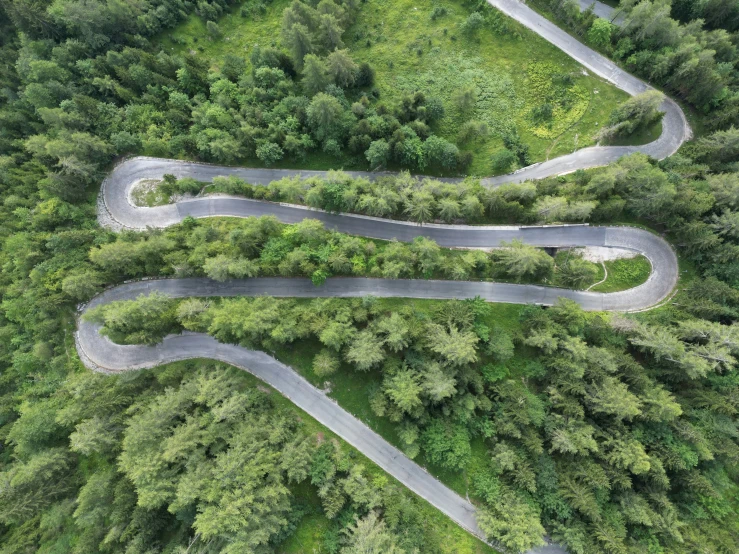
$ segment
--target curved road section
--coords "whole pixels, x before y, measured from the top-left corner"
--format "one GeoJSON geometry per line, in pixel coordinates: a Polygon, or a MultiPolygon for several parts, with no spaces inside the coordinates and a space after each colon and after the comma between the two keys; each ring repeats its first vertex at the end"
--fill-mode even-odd
{"type": "MultiPolygon", "coordinates": [[[[163,342],[153,347],[116,345],[98,333],[98,326],[81,321],[78,332],[77,344],[81,359],[91,369],[112,373],[152,367],[165,363],[192,358],[217,359],[245,370],[272,386],[312,417],[353,446],[391,475],[470,532],[485,540],[476,522],[474,506],[438,481],[364,424],[346,411],[289,367],[262,352],[249,350],[240,346],[223,344],[208,335],[195,333],[166,337],[163,342]]],[[[115,300],[128,299],[157,290],[176,297],[214,294],[223,295],[224,291],[203,286],[195,280],[164,280],[133,283],[112,289],[94,299],[90,307],[115,300]]],[[[234,294],[241,294],[239,290],[233,289],[234,294]]]]}
{"type": "MultiPolygon", "coordinates": [[[[613,146],[584,148],[571,154],[528,167],[508,176],[501,176],[483,179],[483,184],[495,185],[513,181],[518,182],[530,179],[537,179],[608,164],[625,155],[637,152],[644,153],[657,159],[668,157],[677,151],[682,144],[693,135],[683,111],[673,100],[666,98],[660,109],[665,112],[662,122],[662,133],[658,139],[646,145],[617,147],[613,146]]],[[[490,4],[508,16],[522,24],[559,48],[590,71],[612,83],[632,96],[654,88],[621,69],[613,62],[584,45],[554,24],[517,0],[487,0],[490,4]]],[[[596,3],[597,10],[606,11],[603,5],[596,3]]]]}
{"type": "Polygon", "coordinates": [[[101,195],[108,214],[115,224],[130,228],[165,227],[176,223],[188,216],[198,218],[216,216],[246,217],[272,215],[285,223],[295,223],[310,218],[321,220],[327,228],[354,235],[387,240],[411,241],[417,236],[427,236],[443,247],[492,248],[515,239],[540,247],[564,247],[593,246],[622,248],[638,252],[648,258],[653,270],[646,283],[623,292],[601,293],[538,286],[480,282],[377,280],[350,278],[331,278],[320,288],[315,288],[298,279],[253,279],[245,282],[250,291],[242,294],[266,294],[278,296],[356,296],[365,294],[446,299],[480,296],[492,302],[552,304],[560,297],[572,298],[587,310],[636,311],[655,305],[668,296],[677,282],[678,272],[677,258],[671,247],[661,238],[647,231],[629,227],[597,227],[585,225],[545,226],[536,227],[496,226],[424,225],[351,214],[333,214],[301,206],[281,204],[224,196],[197,198],[159,207],[148,208],[136,207],[131,203],[130,190],[135,182],[145,178],[159,178],[166,173],[191,176],[206,182],[219,175],[234,174],[252,182],[262,178],[268,182],[274,179],[276,170],[233,168],[150,158],[136,158],[119,165],[104,182],[101,195]]]}
{"type": "MultiPolygon", "coordinates": [[[[474,505],[444,485],[385,440],[290,368],[263,352],[249,350],[239,346],[220,343],[206,334],[192,333],[167,337],[157,346],[125,346],[116,344],[99,334],[99,326],[80,320],[76,340],[78,352],[83,363],[91,369],[106,373],[115,373],[146,368],[185,359],[200,358],[217,359],[245,370],[262,380],[287,397],[297,406],[358,450],[412,491],[464,528],[481,539],[486,540],[476,521],[476,509],[474,505]]],[[[205,279],[167,279],[131,283],[112,288],[93,299],[85,310],[111,301],[133,299],[142,294],[158,291],[173,297],[212,296],[233,296],[255,294],[263,290],[261,280],[219,283],[205,279]]],[[[528,551],[528,554],[567,554],[562,548],[556,545],[548,544],[528,551]]],[[[318,296],[320,290],[312,286],[308,280],[296,279],[297,285],[308,296],[318,296]]],[[[270,283],[265,283],[273,287],[272,292],[279,296],[280,291],[294,295],[295,289],[279,284],[270,283]]],[[[366,292],[375,292],[372,280],[360,280],[365,282],[366,292]]],[[[360,286],[353,290],[357,294],[364,292],[360,286]]]]}
{"type": "MultiPolygon", "coordinates": [[[[261,278],[220,283],[206,279],[153,280],[120,285],[97,296],[85,309],[116,300],[130,299],[156,290],[174,297],[259,295],[312,297],[321,296],[346,297],[367,295],[443,299],[480,296],[494,302],[553,304],[560,297],[570,297],[588,310],[637,310],[652,306],[668,296],[676,284],[678,275],[677,258],[668,244],[656,235],[634,228],[575,226],[523,227],[478,227],[435,225],[419,225],[355,215],[337,215],[298,206],[283,205],[232,197],[201,198],[154,208],[137,208],[130,202],[130,189],[139,180],[158,178],[167,173],[209,181],[220,175],[236,175],[253,184],[265,184],[286,176],[312,177],[326,172],[232,168],[149,158],[135,158],[118,165],[102,185],[101,200],[108,218],[100,216],[103,224],[138,229],[172,225],[187,217],[273,215],[288,224],[310,217],[323,221],[326,227],[354,235],[408,241],[423,234],[448,247],[493,247],[515,238],[540,247],[604,246],[630,249],[644,254],[651,261],[652,273],[646,284],[624,292],[605,294],[536,286],[475,282],[333,278],[317,289],[306,279],[261,278]]],[[[76,338],[78,351],[85,365],[97,371],[113,373],[157,366],[163,363],[192,358],[215,358],[249,371],[292,400],[299,407],[349,443],[398,480],[470,532],[485,539],[476,522],[474,505],[457,495],[292,370],[265,353],[220,343],[208,335],[191,333],[167,338],[155,347],[116,345],[100,335],[98,326],[80,321],[76,338]]],[[[483,179],[483,185],[494,186],[507,182],[541,178],[610,163],[627,153],[642,152],[659,159],[673,154],[692,133],[680,107],[668,98],[662,107],[665,112],[662,136],[650,144],[633,147],[592,147],[518,171],[512,175],[483,179]]],[[[650,87],[585,46],[517,0],[488,0],[490,4],[550,41],[594,73],[634,96],[650,87]]],[[[562,554],[566,551],[554,544],[530,550],[529,554],[562,554]]],[[[376,178],[379,173],[351,172],[355,176],[376,178]]]]}

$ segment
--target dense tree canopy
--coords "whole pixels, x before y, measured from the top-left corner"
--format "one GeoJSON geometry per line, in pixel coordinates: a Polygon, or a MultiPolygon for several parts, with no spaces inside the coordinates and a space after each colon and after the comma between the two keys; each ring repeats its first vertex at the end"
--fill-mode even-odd
{"type": "MultiPolygon", "coordinates": [[[[301,524],[321,531],[318,545],[324,552],[441,552],[455,532],[442,517],[279,396],[243,373],[199,360],[120,376],[97,375],[81,367],[73,341],[77,304],[129,278],[207,276],[220,281],[262,275],[311,277],[318,286],[331,275],[412,278],[543,280],[581,288],[594,279],[594,267],[574,252],[554,257],[516,243],[495,252],[445,250],[429,239],[385,243],[330,232],[313,220],[286,227],[270,217],[240,221],[187,220],[166,230],[112,232],[96,224],[94,196],[111,163],[120,156],[146,154],[210,161],[301,165],[312,152],[330,157],[347,151],[371,168],[404,167],[415,171],[464,172],[466,155],[432,132],[445,109],[439,100],[417,91],[388,106],[373,92],[373,69],[348,55],[345,41],[360,4],[352,1],[291,2],[283,15],[282,46],[254,46],[248,59],[230,54],[211,69],[198,55],[171,55],[149,40],[194,12],[207,24],[212,42],[225,39],[218,17],[233,6],[229,1],[0,0],[0,504],[0,552],[14,553],[270,552],[283,548],[301,524]]],[[[722,0],[625,1],[626,26],[618,30],[569,3],[550,3],[593,44],[700,110],[708,130],[665,161],[634,154],[602,169],[487,190],[472,178],[458,185],[400,175],[371,182],[337,173],[307,182],[288,178],[260,188],[234,178],[217,177],[211,189],[255,198],[425,222],[639,222],[667,235],[685,263],[678,293],[666,306],[639,315],[588,314],[566,301],[552,308],[492,306],[481,301],[421,302],[356,299],[170,299],[156,294],[108,306],[90,314],[114,341],[151,343],[187,328],[282,356],[317,384],[349,382],[360,389],[363,416],[410,456],[434,470],[480,507],[480,528],[513,551],[537,544],[545,531],[575,554],[734,552],[739,539],[737,393],[739,294],[739,148],[735,3],[722,0]]],[[[496,160],[502,171],[529,163],[525,139],[513,131],[502,136],[506,149],[496,160]]],[[[631,100],[614,116],[613,125],[654,114],[656,98],[631,100]]],[[[159,186],[165,196],[200,193],[205,184],[167,176],[159,186]]],[[[480,38],[491,13],[479,8],[463,26],[468,41],[480,38]]],[[[466,149],[491,130],[471,119],[458,130],[466,149]]],[[[463,112],[475,101],[476,90],[460,90],[455,107],[463,112]]],[[[547,118],[544,104],[531,117],[547,118]]]]}
{"type": "Polygon", "coordinates": [[[706,116],[704,121],[712,131],[739,125],[739,87],[737,77],[737,64],[739,60],[735,34],[739,26],[739,7],[730,0],[621,0],[613,18],[621,16],[624,22],[617,27],[595,16],[591,9],[581,13],[579,4],[572,0],[535,0],[554,10],[558,17],[579,34],[587,37],[591,43],[624,63],[625,67],[691,104],[706,116]]]}

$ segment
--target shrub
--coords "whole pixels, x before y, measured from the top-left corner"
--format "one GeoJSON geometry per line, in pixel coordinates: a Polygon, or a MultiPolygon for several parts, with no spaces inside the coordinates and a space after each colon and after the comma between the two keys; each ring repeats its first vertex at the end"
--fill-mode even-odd
{"type": "Polygon", "coordinates": [[[430,16],[431,20],[435,20],[446,15],[447,15],[448,11],[446,7],[440,6],[435,6],[432,10],[430,16]]]}
{"type": "Polygon", "coordinates": [[[218,24],[213,21],[207,21],[206,26],[207,31],[211,38],[216,39],[221,36],[221,32],[218,24]]]}
{"type": "Polygon", "coordinates": [[[371,143],[365,154],[371,168],[379,168],[385,166],[390,156],[390,145],[383,139],[379,139],[371,143]]]}
{"type": "Polygon", "coordinates": [[[468,17],[461,25],[461,29],[464,34],[470,36],[474,35],[484,24],[484,17],[478,12],[472,12],[468,17]]]}
{"type": "Polygon", "coordinates": [[[492,158],[493,170],[497,173],[507,173],[510,169],[512,165],[516,162],[516,158],[515,154],[506,148],[495,153],[492,158]]]}
{"type": "Polygon", "coordinates": [[[284,153],[282,149],[278,144],[268,141],[264,141],[257,147],[256,152],[257,157],[269,167],[278,161],[283,157],[284,153]]]}

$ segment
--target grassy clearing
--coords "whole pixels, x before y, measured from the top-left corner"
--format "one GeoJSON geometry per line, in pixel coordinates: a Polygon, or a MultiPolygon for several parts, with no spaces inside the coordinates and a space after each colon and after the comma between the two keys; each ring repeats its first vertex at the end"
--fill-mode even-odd
{"type": "Polygon", "coordinates": [[[163,181],[151,179],[139,182],[131,191],[131,198],[135,206],[140,206],[151,207],[165,205],[173,201],[172,196],[164,192],[158,185],[163,181]]]}
{"type": "Polygon", "coordinates": [[[476,153],[470,173],[484,175],[493,173],[489,157],[503,146],[496,134],[516,126],[524,142],[530,146],[533,162],[561,155],[591,144],[598,123],[603,125],[614,106],[627,98],[626,94],[596,77],[583,75],[582,67],[548,42],[498,12],[498,32],[486,28],[476,37],[465,37],[459,27],[471,11],[459,0],[442,0],[433,5],[447,9],[447,15],[431,20],[431,6],[418,5],[410,0],[368,0],[355,25],[347,31],[348,43],[357,58],[371,63],[377,72],[377,86],[384,100],[397,100],[405,93],[420,89],[443,99],[448,113],[435,131],[449,140],[456,139],[460,126],[470,118],[485,121],[494,132],[490,138],[461,146],[476,153]],[[473,115],[460,113],[452,99],[457,90],[473,84],[479,93],[477,106],[473,115]],[[532,117],[532,110],[548,102],[555,107],[551,123],[537,123],[532,117]]]}
{"type": "MultiPolygon", "coordinates": [[[[556,157],[593,144],[593,136],[606,121],[615,106],[628,96],[602,79],[585,73],[582,67],[551,44],[494,10],[487,17],[495,23],[485,27],[472,37],[465,36],[460,27],[471,11],[461,0],[439,0],[432,5],[415,3],[410,0],[368,0],[363,4],[356,22],[343,36],[346,44],[357,61],[368,61],[376,69],[376,87],[380,93],[380,101],[393,104],[407,93],[420,90],[442,99],[447,113],[433,131],[474,154],[470,174],[487,175],[494,173],[490,156],[504,147],[500,133],[517,129],[524,143],[529,144],[532,162],[556,157]],[[458,138],[460,126],[470,119],[486,122],[492,131],[489,136],[471,143],[461,143],[458,138]],[[473,86],[477,93],[477,105],[471,113],[461,113],[453,97],[465,86],[473,86]],[[551,107],[551,118],[534,120],[533,110],[547,104],[551,107]],[[445,14],[432,20],[432,8],[442,8],[445,14]]],[[[193,14],[178,27],[160,37],[159,42],[167,51],[200,53],[216,68],[226,53],[248,58],[254,45],[280,46],[281,15],[289,0],[274,0],[263,13],[242,17],[240,4],[233,6],[218,22],[222,39],[210,40],[202,19],[193,14]]],[[[323,155],[311,155],[304,165],[311,168],[337,167],[336,159],[323,155]]],[[[346,169],[354,169],[347,159],[346,169]]]]}
{"type": "Polygon", "coordinates": [[[606,293],[626,290],[642,284],[647,281],[652,269],[649,260],[645,257],[640,255],[636,257],[614,260],[605,262],[608,274],[606,281],[590,289],[595,292],[602,292],[606,293]]]}
{"type": "MultiPolygon", "coordinates": [[[[683,111],[693,132],[693,137],[699,137],[705,135],[706,121],[706,115],[696,109],[679,98],[670,97],[677,103],[683,111]]],[[[567,25],[554,14],[551,8],[545,0],[528,0],[526,4],[542,16],[582,42],[586,42],[585,37],[578,37],[571,27],[567,25]]],[[[656,129],[652,128],[651,132],[642,134],[643,138],[639,137],[634,137],[632,142],[609,142],[610,145],[634,145],[645,144],[654,140],[660,134],[654,135],[656,129]]],[[[612,56],[610,50],[606,51],[598,48],[591,44],[587,45],[607,57],[617,65],[623,68],[623,63],[612,56]]],[[[617,9],[620,4],[620,0],[599,0],[600,2],[617,9]]],[[[650,80],[643,79],[647,82],[650,80]]]]}
{"type": "Polygon", "coordinates": [[[202,54],[210,61],[213,67],[217,69],[225,54],[232,54],[244,57],[249,65],[249,55],[254,45],[269,46],[277,46],[279,42],[282,12],[290,4],[292,0],[273,0],[261,14],[253,14],[243,18],[240,14],[243,1],[232,5],[217,22],[223,37],[215,40],[210,38],[206,28],[206,21],[194,13],[178,26],[159,37],[159,44],[170,52],[202,54]]]}

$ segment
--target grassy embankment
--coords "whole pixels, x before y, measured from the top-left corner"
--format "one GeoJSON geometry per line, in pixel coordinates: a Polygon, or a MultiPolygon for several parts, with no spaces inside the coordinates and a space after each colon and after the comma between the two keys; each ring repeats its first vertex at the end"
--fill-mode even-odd
{"type": "Polygon", "coordinates": [[[590,291],[607,293],[630,289],[643,283],[647,280],[651,272],[651,265],[648,259],[643,256],[609,261],[605,262],[607,273],[607,279],[602,283],[593,287],[590,291]]]}

